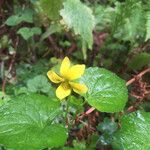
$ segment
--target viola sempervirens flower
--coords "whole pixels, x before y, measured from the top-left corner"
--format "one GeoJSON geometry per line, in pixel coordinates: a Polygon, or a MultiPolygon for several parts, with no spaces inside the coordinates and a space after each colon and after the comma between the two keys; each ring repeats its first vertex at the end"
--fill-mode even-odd
{"type": "Polygon", "coordinates": [[[86,93],[88,89],[84,84],[77,83],[73,82],[72,81],[81,77],[84,73],[85,69],[85,65],[77,65],[71,66],[70,61],[68,57],[65,57],[62,62],[62,63],[60,67],[60,76],[56,74],[53,70],[48,71],[47,75],[50,80],[54,83],[60,83],[60,85],[56,90],[56,96],[61,100],[70,95],[72,90],[77,93],[80,94],[86,93]]]}

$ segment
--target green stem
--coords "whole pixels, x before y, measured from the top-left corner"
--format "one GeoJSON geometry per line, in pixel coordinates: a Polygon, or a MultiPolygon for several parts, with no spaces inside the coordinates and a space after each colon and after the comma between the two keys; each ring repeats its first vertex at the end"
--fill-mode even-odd
{"type": "Polygon", "coordinates": [[[67,129],[69,127],[68,116],[69,104],[69,97],[67,97],[66,100],[67,104],[66,102],[66,108],[65,112],[66,110],[65,115],[65,122],[67,129]]]}

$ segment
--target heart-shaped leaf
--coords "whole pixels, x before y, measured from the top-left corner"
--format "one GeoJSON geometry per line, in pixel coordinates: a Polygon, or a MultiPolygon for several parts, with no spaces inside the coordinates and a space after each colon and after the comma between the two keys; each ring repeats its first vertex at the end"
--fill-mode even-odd
{"type": "Polygon", "coordinates": [[[55,118],[59,113],[60,115],[59,102],[53,100],[41,95],[31,94],[33,95],[28,95],[20,96],[12,100],[0,107],[0,144],[7,148],[10,148],[16,150],[40,150],[45,148],[49,148],[61,146],[66,142],[67,136],[66,129],[59,124],[56,124],[54,121],[55,118]]]}
{"type": "Polygon", "coordinates": [[[80,79],[80,82],[85,84],[88,88],[88,92],[84,95],[85,99],[87,100],[89,104],[100,111],[105,112],[118,112],[123,110],[127,101],[128,95],[127,88],[125,84],[125,81],[120,78],[115,74],[105,69],[101,69],[97,67],[93,67],[86,69],[84,76],[80,79]]]}
{"type": "Polygon", "coordinates": [[[38,93],[43,93],[48,95],[52,98],[53,96],[53,98],[55,97],[56,99],[55,92],[55,91],[51,84],[49,83],[47,78],[45,77],[47,76],[42,75],[38,75],[33,78],[28,80],[27,83],[27,87],[29,92],[38,93]]]}
{"type": "Polygon", "coordinates": [[[24,27],[22,28],[20,28],[17,33],[21,35],[25,40],[27,40],[31,37],[35,35],[37,35],[41,34],[41,29],[37,27],[30,28],[24,27]]]}
{"type": "Polygon", "coordinates": [[[9,26],[15,26],[21,23],[21,22],[25,22],[32,23],[33,21],[33,10],[26,8],[27,9],[23,10],[19,13],[15,15],[10,16],[6,21],[5,23],[9,26]]]}

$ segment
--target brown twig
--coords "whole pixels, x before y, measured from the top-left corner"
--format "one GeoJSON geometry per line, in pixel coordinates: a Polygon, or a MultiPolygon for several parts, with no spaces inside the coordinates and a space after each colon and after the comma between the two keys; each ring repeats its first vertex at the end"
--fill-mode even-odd
{"type": "Polygon", "coordinates": [[[72,43],[71,47],[67,50],[67,56],[76,50],[77,46],[75,43],[72,43]]]}
{"type": "Polygon", "coordinates": [[[137,78],[141,78],[142,76],[148,72],[150,72],[150,68],[146,69],[145,70],[141,72],[133,78],[129,80],[126,84],[127,86],[131,84],[135,81],[136,81],[137,78]]]}

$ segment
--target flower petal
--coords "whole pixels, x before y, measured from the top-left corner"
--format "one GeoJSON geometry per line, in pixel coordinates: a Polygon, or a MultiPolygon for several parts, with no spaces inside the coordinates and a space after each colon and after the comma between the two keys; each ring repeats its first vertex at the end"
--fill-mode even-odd
{"type": "Polygon", "coordinates": [[[56,89],[56,96],[61,100],[70,95],[71,93],[71,88],[69,84],[65,82],[64,83],[60,83],[62,84],[56,89]]]}
{"type": "Polygon", "coordinates": [[[66,78],[69,80],[74,80],[80,78],[84,73],[85,69],[85,65],[75,65],[71,67],[65,77],[66,78]]]}
{"type": "Polygon", "coordinates": [[[83,84],[71,82],[69,82],[70,85],[73,89],[73,91],[79,94],[82,94],[87,92],[88,90],[87,86],[83,84]]]}
{"type": "Polygon", "coordinates": [[[51,70],[47,72],[47,75],[50,80],[55,83],[59,83],[65,80],[59,76],[52,70],[51,70]]]}
{"type": "Polygon", "coordinates": [[[68,57],[65,57],[62,62],[60,69],[60,74],[63,76],[65,76],[67,73],[70,67],[70,61],[68,57]]]}

